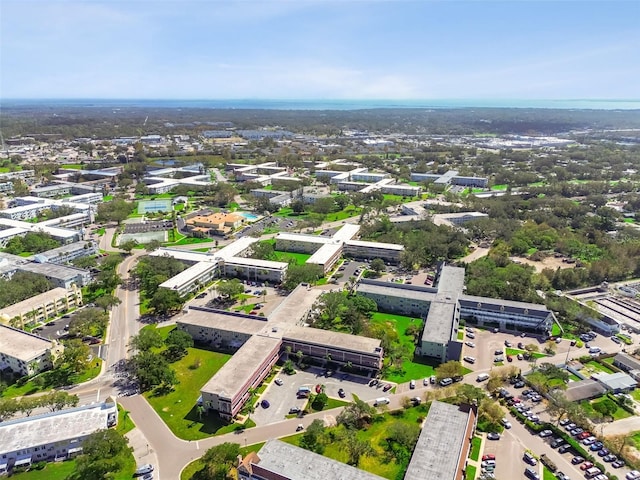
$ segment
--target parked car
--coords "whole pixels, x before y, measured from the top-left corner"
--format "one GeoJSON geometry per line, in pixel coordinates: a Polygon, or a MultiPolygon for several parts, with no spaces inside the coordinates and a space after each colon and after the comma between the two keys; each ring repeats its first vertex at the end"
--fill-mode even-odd
{"type": "Polygon", "coordinates": [[[487,439],[490,440],[498,440],[500,439],[500,435],[499,433],[491,432],[487,434],[487,439]]]}
{"type": "Polygon", "coordinates": [[[613,461],[612,466],[614,468],[621,468],[625,466],[625,462],[621,460],[618,460],[614,462],[613,461]]]}
{"type": "Polygon", "coordinates": [[[344,398],[346,395],[345,391],[343,390],[345,389],[340,388],[338,391],[338,396],[339,394],[340,398],[344,398]]]}
{"type": "Polygon", "coordinates": [[[482,456],[482,461],[491,460],[495,460],[496,458],[494,454],[487,454],[482,456]]]}
{"type": "Polygon", "coordinates": [[[283,380],[279,378],[276,378],[274,381],[276,385],[281,386],[283,385],[283,380]]]}
{"type": "Polygon", "coordinates": [[[475,348],[475,344],[472,342],[468,341],[464,343],[466,344],[465,345],[471,348],[475,348]]]}
{"type": "Polygon", "coordinates": [[[385,392],[386,392],[392,388],[392,385],[390,384],[385,384],[383,388],[381,389],[385,392]]]}
{"type": "Polygon", "coordinates": [[[571,445],[569,444],[564,444],[559,447],[558,452],[561,454],[563,454],[567,452],[571,449],[571,445]]]}
{"type": "Polygon", "coordinates": [[[415,380],[411,380],[409,385],[410,389],[415,389],[416,384],[415,380]]]}
{"type": "Polygon", "coordinates": [[[299,407],[295,406],[289,409],[289,414],[296,414],[301,412],[301,409],[299,407]]]}
{"type": "Polygon", "coordinates": [[[506,417],[501,420],[502,425],[507,429],[513,428],[512,427],[512,426],[508,419],[506,417]]]}
{"type": "Polygon", "coordinates": [[[586,460],[582,457],[580,456],[576,456],[572,458],[571,463],[575,465],[577,465],[582,463],[586,460]]]}
{"type": "Polygon", "coordinates": [[[429,378],[424,378],[423,381],[423,386],[428,386],[429,384],[429,378]]]}
{"type": "Polygon", "coordinates": [[[469,363],[475,363],[476,359],[475,357],[470,356],[466,356],[462,359],[465,361],[469,363]]]}
{"type": "Polygon", "coordinates": [[[136,476],[141,476],[150,473],[154,471],[154,469],[153,465],[149,464],[145,464],[140,466],[136,469],[136,470],[134,474],[136,476]]]}
{"type": "Polygon", "coordinates": [[[261,401],[261,404],[262,408],[266,409],[270,407],[270,404],[268,400],[265,399],[261,401]]]}
{"type": "Polygon", "coordinates": [[[539,475],[534,469],[530,468],[526,468],[525,471],[525,476],[530,479],[533,480],[540,480],[540,476],[539,475]]]}
{"type": "Polygon", "coordinates": [[[415,406],[420,404],[421,402],[421,398],[416,396],[417,397],[413,397],[410,399],[413,405],[415,406]]]}
{"type": "Polygon", "coordinates": [[[554,433],[550,430],[547,429],[542,431],[539,434],[539,436],[543,438],[546,437],[550,436],[554,433]]]}
{"type": "Polygon", "coordinates": [[[298,426],[296,428],[296,432],[304,430],[304,425],[302,424],[298,424],[298,426]]]}

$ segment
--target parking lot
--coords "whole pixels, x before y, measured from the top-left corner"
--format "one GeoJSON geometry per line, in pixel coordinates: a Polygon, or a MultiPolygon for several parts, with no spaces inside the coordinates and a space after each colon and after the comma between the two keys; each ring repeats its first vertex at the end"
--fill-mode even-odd
{"type": "Polygon", "coordinates": [[[353,394],[366,401],[385,396],[381,388],[369,387],[369,378],[343,374],[339,372],[328,377],[324,377],[325,370],[317,367],[312,367],[305,371],[297,370],[296,374],[291,376],[281,373],[277,377],[283,381],[283,385],[279,386],[272,381],[259,400],[268,400],[270,405],[267,409],[257,406],[251,417],[259,426],[283,420],[289,412],[292,407],[304,408],[308,399],[297,399],[298,388],[304,386],[308,387],[314,392],[317,384],[325,385],[325,392],[329,397],[339,399],[338,390],[344,388],[346,395],[342,400],[348,402],[353,399],[353,394]]]}

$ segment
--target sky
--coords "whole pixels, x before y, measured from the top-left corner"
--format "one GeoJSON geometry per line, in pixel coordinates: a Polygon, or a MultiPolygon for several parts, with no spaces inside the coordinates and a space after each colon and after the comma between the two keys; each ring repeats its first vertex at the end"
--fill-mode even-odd
{"type": "Polygon", "coordinates": [[[73,1],[69,0],[0,0],[0,98],[239,99],[640,99],[640,0],[561,1],[351,0],[154,0],[73,1]]]}

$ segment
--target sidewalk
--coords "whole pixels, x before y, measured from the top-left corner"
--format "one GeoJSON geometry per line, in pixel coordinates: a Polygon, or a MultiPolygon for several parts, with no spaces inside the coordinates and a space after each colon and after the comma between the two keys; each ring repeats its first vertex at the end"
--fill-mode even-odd
{"type": "Polygon", "coordinates": [[[145,464],[150,464],[154,466],[154,478],[160,479],[159,464],[156,452],[150,446],[142,432],[138,427],[136,427],[125,435],[129,440],[129,444],[133,449],[133,454],[136,461],[136,465],[139,466],[145,464]]]}

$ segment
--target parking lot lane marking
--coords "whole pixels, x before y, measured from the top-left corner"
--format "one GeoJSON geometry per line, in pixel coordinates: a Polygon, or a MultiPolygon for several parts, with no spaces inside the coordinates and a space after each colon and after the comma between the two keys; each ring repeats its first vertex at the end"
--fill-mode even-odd
{"type": "Polygon", "coordinates": [[[97,391],[96,398],[96,402],[99,402],[100,394],[101,389],[99,388],[97,391]]]}
{"type": "Polygon", "coordinates": [[[196,441],[196,449],[199,450],[199,443],[200,442],[196,441]]]}

